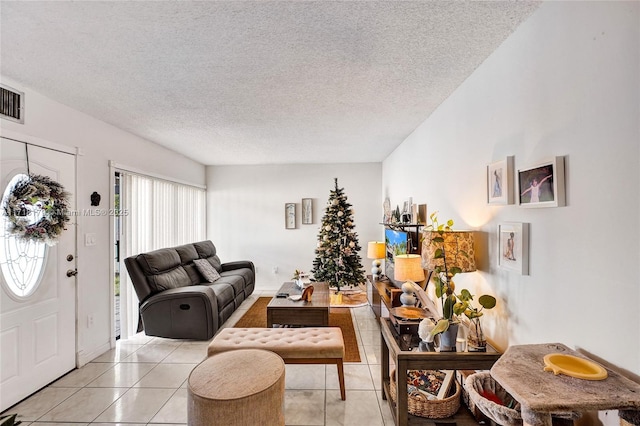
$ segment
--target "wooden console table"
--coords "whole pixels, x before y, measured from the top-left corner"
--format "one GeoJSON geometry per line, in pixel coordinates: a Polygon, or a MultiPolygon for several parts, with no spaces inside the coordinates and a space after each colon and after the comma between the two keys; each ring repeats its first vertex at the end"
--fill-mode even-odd
{"type": "MultiPolygon", "coordinates": [[[[388,401],[397,426],[405,426],[409,424],[433,424],[433,419],[426,419],[408,414],[407,369],[453,369],[458,370],[481,369],[488,370],[502,355],[489,345],[486,352],[437,352],[421,351],[416,343],[419,339],[415,336],[413,342],[408,342],[396,333],[388,318],[380,318],[381,330],[381,362],[382,398],[388,401]],[[394,360],[396,368],[397,401],[392,401],[390,391],[390,374],[389,365],[390,357],[394,360]]],[[[478,424],[470,421],[463,424],[478,424]]],[[[457,424],[462,424],[456,417],[457,424]]]]}
{"type": "Polygon", "coordinates": [[[401,306],[399,298],[402,293],[401,289],[397,287],[387,279],[383,280],[373,280],[372,275],[367,275],[367,294],[369,303],[377,319],[381,317],[383,312],[381,307],[385,307],[388,312],[392,307],[401,306]]]}
{"type": "Polygon", "coordinates": [[[520,403],[524,426],[552,426],[551,413],[603,410],[625,410],[640,411],[640,385],[607,368],[608,377],[603,380],[585,380],[544,371],[544,356],[551,353],[563,353],[583,358],[586,357],[560,343],[546,343],[548,344],[515,345],[508,348],[500,359],[491,369],[491,376],[520,403]]]}

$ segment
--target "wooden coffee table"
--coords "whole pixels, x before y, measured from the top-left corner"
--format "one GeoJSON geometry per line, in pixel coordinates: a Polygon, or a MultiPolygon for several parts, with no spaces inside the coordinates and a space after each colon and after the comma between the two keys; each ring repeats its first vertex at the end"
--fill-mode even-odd
{"type": "MultiPolygon", "coordinates": [[[[267,327],[273,327],[274,324],[287,325],[310,326],[329,326],[329,316],[330,300],[328,284],[324,282],[317,282],[312,284],[314,288],[311,302],[299,301],[294,301],[288,298],[278,298],[274,297],[267,306],[267,327]]],[[[278,293],[287,293],[290,295],[302,295],[302,290],[294,282],[285,282],[278,291],[278,293]]]]}

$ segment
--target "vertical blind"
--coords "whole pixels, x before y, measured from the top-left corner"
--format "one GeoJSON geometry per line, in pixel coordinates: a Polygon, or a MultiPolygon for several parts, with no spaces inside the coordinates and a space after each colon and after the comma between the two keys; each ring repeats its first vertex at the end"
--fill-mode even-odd
{"type": "MultiPolygon", "coordinates": [[[[124,243],[123,258],[152,250],[200,241],[206,238],[206,221],[205,203],[206,193],[204,189],[132,173],[121,172],[122,179],[121,208],[126,211],[124,226],[124,243]]],[[[121,274],[121,278],[126,284],[121,291],[121,320],[122,338],[134,335],[138,325],[138,299],[127,274],[121,274]]]]}

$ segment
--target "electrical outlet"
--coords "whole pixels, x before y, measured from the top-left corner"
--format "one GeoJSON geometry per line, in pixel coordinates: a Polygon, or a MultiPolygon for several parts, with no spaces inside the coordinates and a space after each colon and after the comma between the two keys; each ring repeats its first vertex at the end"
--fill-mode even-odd
{"type": "Polygon", "coordinates": [[[93,327],[94,323],[94,316],[92,314],[88,314],[90,315],[87,315],[87,327],[89,328],[93,327]]]}
{"type": "Polygon", "coordinates": [[[278,267],[276,266],[274,266],[272,270],[273,273],[276,274],[278,273],[278,267]]]}
{"type": "Polygon", "coordinates": [[[96,233],[86,233],[85,236],[85,246],[92,246],[96,245],[96,233]]]}

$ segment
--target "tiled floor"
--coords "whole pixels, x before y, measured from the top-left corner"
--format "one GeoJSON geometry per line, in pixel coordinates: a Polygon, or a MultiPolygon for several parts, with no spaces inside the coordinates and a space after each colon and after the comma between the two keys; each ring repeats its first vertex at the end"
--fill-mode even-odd
{"type": "MultiPolygon", "coordinates": [[[[187,423],[186,402],[187,397],[186,382],[189,373],[195,365],[204,359],[208,342],[179,341],[139,335],[125,341],[119,340],[115,349],[102,355],[80,369],[73,371],[6,412],[18,413],[23,425],[126,425],[131,426],[151,424],[182,425],[187,423]]],[[[370,308],[366,306],[352,309],[353,317],[360,351],[361,363],[348,363],[344,366],[347,397],[346,401],[341,401],[335,365],[286,365],[285,420],[287,425],[336,425],[373,426],[393,424],[389,408],[380,396],[380,367],[379,362],[380,342],[379,327],[370,308]]],[[[232,326],[246,311],[261,294],[254,293],[233,315],[224,326],[232,326]]]]}

